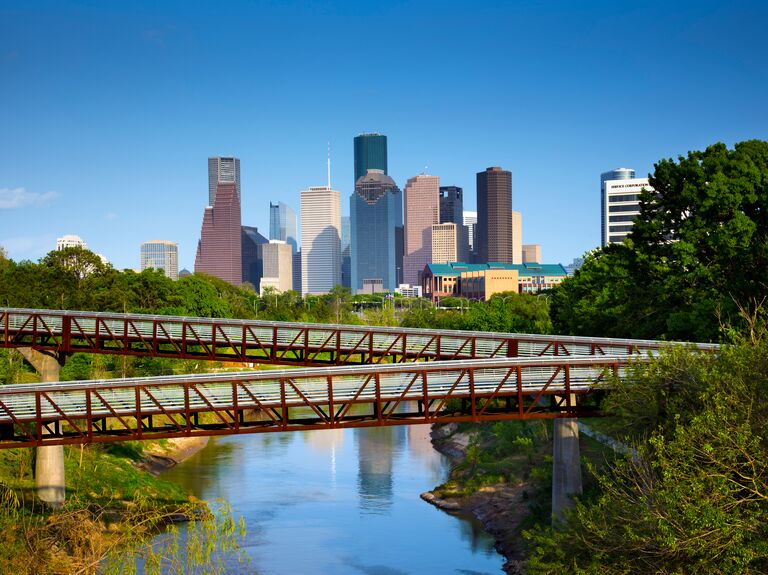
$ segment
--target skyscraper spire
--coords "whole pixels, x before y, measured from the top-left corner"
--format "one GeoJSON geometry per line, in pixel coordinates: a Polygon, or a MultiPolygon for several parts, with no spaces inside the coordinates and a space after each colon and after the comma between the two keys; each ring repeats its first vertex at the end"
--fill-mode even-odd
{"type": "Polygon", "coordinates": [[[330,142],[328,142],[328,157],[327,161],[328,181],[328,189],[331,189],[331,168],[330,147],[330,142]]]}

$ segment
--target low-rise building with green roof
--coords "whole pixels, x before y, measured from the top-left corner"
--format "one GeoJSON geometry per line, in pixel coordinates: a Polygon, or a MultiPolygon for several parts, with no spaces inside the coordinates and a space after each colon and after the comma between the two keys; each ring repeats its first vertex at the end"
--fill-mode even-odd
{"type": "Polygon", "coordinates": [[[460,262],[453,262],[444,264],[431,263],[426,266],[422,275],[422,289],[425,296],[436,302],[445,297],[462,297],[479,300],[488,300],[494,293],[507,292],[527,293],[534,294],[548,290],[559,284],[568,274],[561,264],[544,264],[533,262],[527,262],[520,264],[511,264],[496,262],[477,264],[471,264],[460,262]]]}

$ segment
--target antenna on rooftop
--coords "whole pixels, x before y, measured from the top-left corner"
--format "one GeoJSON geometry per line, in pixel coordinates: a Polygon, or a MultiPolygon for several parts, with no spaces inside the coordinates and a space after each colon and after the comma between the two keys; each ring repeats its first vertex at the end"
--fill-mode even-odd
{"type": "Polygon", "coordinates": [[[331,187],[331,168],[330,147],[330,142],[328,142],[328,157],[327,161],[328,183],[328,188],[330,191],[331,187]]]}

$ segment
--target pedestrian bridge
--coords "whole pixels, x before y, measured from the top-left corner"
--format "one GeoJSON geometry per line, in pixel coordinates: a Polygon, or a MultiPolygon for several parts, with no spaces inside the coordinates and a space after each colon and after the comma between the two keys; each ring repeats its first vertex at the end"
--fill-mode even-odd
{"type": "MultiPolygon", "coordinates": [[[[46,383],[0,387],[0,448],[259,432],[484,420],[576,417],[597,414],[602,393],[610,377],[623,375],[630,363],[644,361],[671,343],[657,341],[293,323],[83,312],[0,308],[0,348],[18,348],[55,358],[55,375],[46,383]],[[74,352],[313,366],[308,368],[59,383],[58,365],[74,352]]],[[[702,351],[716,350],[716,345],[692,344],[702,351]]]]}

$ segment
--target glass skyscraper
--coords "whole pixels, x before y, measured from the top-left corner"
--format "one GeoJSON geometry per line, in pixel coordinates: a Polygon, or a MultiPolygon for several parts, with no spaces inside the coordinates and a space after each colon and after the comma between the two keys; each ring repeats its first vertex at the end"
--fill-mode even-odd
{"type": "Polygon", "coordinates": [[[372,291],[395,291],[402,268],[402,228],[403,224],[402,193],[393,180],[380,169],[369,169],[366,175],[358,179],[353,193],[350,198],[351,252],[351,289],[356,293],[363,291],[365,286],[380,286],[372,291]]]}
{"type": "Polygon", "coordinates": [[[360,178],[366,175],[369,169],[381,170],[386,175],[388,170],[387,163],[387,136],[376,133],[363,133],[354,138],[354,177],[355,185],[360,178]]]}
{"type": "Polygon", "coordinates": [[[439,188],[440,194],[440,223],[454,223],[458,225],[463,225],[463,188],[455,186],[442,186],[439,188]]]}
{"type": "Polygon", "coordinates": [[[297,222],[295,212],[287,205],[280,201],[276,204],[270,203],[270,224],[269,239],[283,241],[292,247],[293,253],[296,253],[298,248],[297,235],[297,222]]]}

